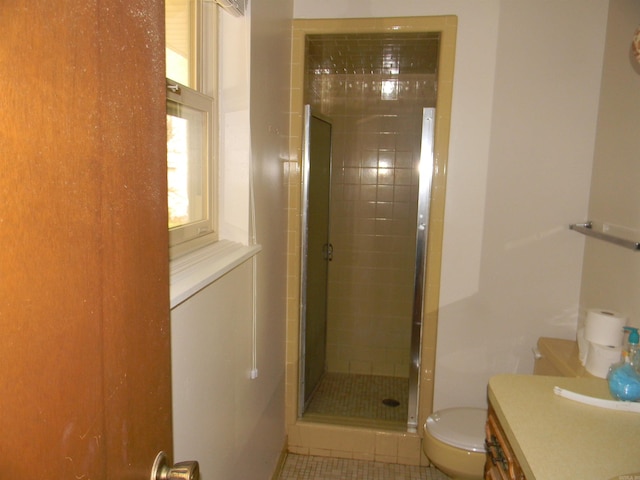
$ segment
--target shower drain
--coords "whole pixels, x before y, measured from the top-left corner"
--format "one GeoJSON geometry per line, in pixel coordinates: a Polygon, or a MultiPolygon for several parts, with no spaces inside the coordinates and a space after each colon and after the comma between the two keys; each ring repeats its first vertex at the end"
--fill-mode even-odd
{"type": "Polygon", "coordinates": [[[396,407],[400,405],[400,402],[396,400],[391,398],[386,398],[388,399],[383,399],[382,402],[385,406],[392,407],[396,407]]]}

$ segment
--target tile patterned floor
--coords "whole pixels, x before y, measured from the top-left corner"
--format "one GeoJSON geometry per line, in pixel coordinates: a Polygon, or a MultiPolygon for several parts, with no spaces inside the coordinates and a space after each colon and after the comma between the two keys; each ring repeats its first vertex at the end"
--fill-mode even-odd
{"type": "Polygon", "coordinates": [[[407,422],[408,388],[408,379],[384,376],[326,373],[313,396],[305,413],[316,415],[324,415],[396,422],[402,424],[407,422]],[[383,402],[386,398],[398,401],[398,406],[387,406],[383,402]]]}
{"type": "Polygon", "coordinates": [[[289,454],[277,480],[387,480],[449,480],[449,477],[432,467],[423,467],[381,463],[369,461],[308,456],[289,454]]]}

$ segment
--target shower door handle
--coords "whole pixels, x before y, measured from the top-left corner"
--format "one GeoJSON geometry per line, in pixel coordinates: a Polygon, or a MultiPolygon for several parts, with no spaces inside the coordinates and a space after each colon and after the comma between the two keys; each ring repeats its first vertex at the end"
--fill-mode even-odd
{"type": "Polygon", "coordinates": [[[323,258],[328,261],[332,261],[333,257],[333,247],[331,243],[328,243],[323,245],[323,258]]]}

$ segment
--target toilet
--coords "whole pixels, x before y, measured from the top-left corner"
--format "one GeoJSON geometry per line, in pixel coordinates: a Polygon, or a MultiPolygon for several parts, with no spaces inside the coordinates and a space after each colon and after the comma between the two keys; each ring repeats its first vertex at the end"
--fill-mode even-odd
{"type": "Polygon", "coordinates": [[[482,408],[461,407],[459,408],[450,408],[437,411],[429,416],[424,427],[423,450],[429,461],[444,473],[456,480],[482,480],[484,473],[485,455],[486,451],[484,446],[485,434],[485,425],[487,417],[487,410],[482,408]]]}

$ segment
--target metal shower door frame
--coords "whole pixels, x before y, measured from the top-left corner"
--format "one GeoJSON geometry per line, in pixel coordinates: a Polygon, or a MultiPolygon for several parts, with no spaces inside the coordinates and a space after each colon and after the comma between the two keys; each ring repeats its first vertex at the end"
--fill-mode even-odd
{"type": "Polygon", "coordinates": [[[418,413],[420,378],[421,352],[423,317],[425,298],[426,259],[427,253],[429,224],[434,160],[435,108],[423,108],[422,130],[419,172],[419,186],[416,237],[416,249],[414,283],[414,295],[411,334],[409,386],[407,429],[411,432],[416,432],[418,427],[418,413]]]}
{"type": "MultiPolygon", "coordinates": [[[[418,414],[423,316],[425,299],[426,264],[434,163],[435,108],[423,108],[420,158],[416,234],[416,245],[411,335],[408,406],[407,428],[408,432],[416,432],[418,427],[418,414]]],[[[302,191],[301,219],[302,223],[301,262],[300,335],[299,339],[300,355],[300,370],[298,408],[299,417],[305,410],[304,382],[305,360],[306,308],[307,266],[308,244],[307,240],[308,210],[309,156],[310,122],[305,121],[303,134],[302,191]]],[[[311,108],[307,105],[305,109],[305,119],[311,119],[311,108]]]]}

